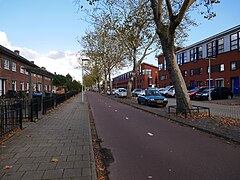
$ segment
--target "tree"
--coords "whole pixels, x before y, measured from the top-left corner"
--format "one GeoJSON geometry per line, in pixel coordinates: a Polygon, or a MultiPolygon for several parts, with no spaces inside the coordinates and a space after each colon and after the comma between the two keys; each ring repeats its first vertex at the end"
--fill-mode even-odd
{"type": "Polygon", "coordinates": [[[211,10],[211,5],[220,1],[215,0],[203,0],[198,3],[194,0],[151,0],[151,7],[153,11],[154,19],[156,26],[156,31],[158,35],[161,42],[163,52],[166,62],[168,71],[174,87],[176,92],[177,113],[181,113],[185,110],[190,110],[192,107],[185,83],[176,59],[175,45],[176,29],[181,26],[188,25],[182,23],[186,20],[190,11],[190,7],[195,8],[200,5],[204,5],[207,9],[207,13],[205,15],[206,18],[210,18],[214,17],[214,13],[211,10]],[[193,6],[194,3],[196,3],[194,7],[193,6]]]}
{"type": "MultiPolygon", "coordinates": [[[[120,42],[115,32],[111,27],[111,22],[108,15],[103,11],[100,15],[96,16],[92,16],[93,21],[94,25],[94,30],[91,32],[87,32],[85,36],[82,38],[81,43],[83,45],[84,49],[84,53],[91,59],[90,63],[93,64],[89,67],[94,67],[99,69],[100,66],[103,77],[104,81],[104,93],[108,92],[107,91],[108,85],[107,81],[111,82],[111,76],[113,70],[120,69],[126,66],[127,64],[124,49],[120,44],[120,42]]],[[[111,83],[110,84],[110,90],[111,88],[111,83]]]]}
{"type": "Polygon", "coordinates": [[[157,46],[153,46],[157,41],[157,36],[155,36],[155,31],[154,27],[153,17],[151,13],[150,4],[148,0],[130,1],[120,0],[122,1],[113,1],[112,5],[114,10],[110,13],[115,23],[112,25],[114,29],[118,35],[119,39],[121,42],[121,46],[124,46],[127,51],[130,60],[132,64],[132,69],[128,83],[128,97],[130,97],[132,88],[133,81],[136,76],[137,72],[139,69],[140,65],[146,57],[157,50],[158,48],[157,46]]]}
{"type": "MultiPolygon", "coordinates": [[[[192,107],[185,83],[180,70],[177,63],[175,51],[176,45],[176,39],[177,35],[181,35],[181,33],[177,33],[178,29],[183,30],[179,32],[185,32],[184,30],[188,28],[188,25],[194,24],[189,15],[189,11],[198,9],[203,16],[204,14],[204,18],[211,19],[216,15],[213,11],[213,5],[220,2],[220,0],[151,0],[145,2],[151,2],[151,6],[155,24],[156,26],[156,32],[159,38],[161,43],[162,49],[166,62],[168,71],[171,79],[176,91],[177,112],[180,113],[184,112],[186,110],[190,110],[192,107]],[[202,10],[201,8],[205,8],[202,10]]],[[[135,17],[145,15],[147,14],[142,14],[139,9],[139,15],[136,12],[135,17]]],[[[91,0],[91,4],[95,4],[94,3],[99,0],[91,0]]],[[[126,0],[126,2],[135,2],[130,0],[126,0]]]]}

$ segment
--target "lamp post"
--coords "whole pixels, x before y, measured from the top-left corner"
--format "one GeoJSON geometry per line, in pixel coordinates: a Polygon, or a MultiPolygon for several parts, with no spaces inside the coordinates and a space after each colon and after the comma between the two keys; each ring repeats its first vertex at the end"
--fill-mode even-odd
{"type": "Polygon", "coordinates": [[[211,90],[210,92],[211,84],[211,60],[215,59],[217,58],[208,58],[209,64],[209,73],[208,71],[209,75],[208,79],[209,81],[209,89],[208,94],[209,92],[208,100],[211,101],[211,90]]]}
{"type": "Polygon", "coordinates": [[[83,81],[84,69],[83,64],[84,66],[84,61],[88,61],[90,60],[82,57],[84,55],[80,52],[79,51],[76,55],[78,59],[80,62],[82,70],[81,72],[82,78],[81,76],[82,85],[81,92],[82,90],[81,97],[81,103],[84,103],[84,94],[83,89],[84,91],[84,86],[83,88],[84,84],[83,81]]]}

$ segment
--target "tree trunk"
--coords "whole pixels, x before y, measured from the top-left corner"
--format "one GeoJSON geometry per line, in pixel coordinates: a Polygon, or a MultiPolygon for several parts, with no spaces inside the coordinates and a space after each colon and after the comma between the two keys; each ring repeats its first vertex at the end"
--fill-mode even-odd
{"type": "Polygon", "coordinates": [[[171,80],[175,89],[176,98],[177,112],[178,113],[184,113],[185,111],[185,109],[188,113],[191,108],[192,110],[192,107],[189,96],[187,90],[185,82],[180,69],[177,63],[174,46],[169,46],[166,44],[161,44],[164,45],[163,50],[164,48],[164,53],[167,65],[167,67],[170,77],[171,80]]]}
{"type": "Polygon", "coordinates": [[[104,93],[106,96],[107,92],[107,87],[108,89],[107,80],[107,73],[105,71],[104,76],[104,93]]]}
{"type": "Polygon", "coordinates": [[[110,94],[112,94],[112,86],[111,75],[110,70],[108,74],[108,78],[110,85],[109,83],[110,89],[110,94]]]}

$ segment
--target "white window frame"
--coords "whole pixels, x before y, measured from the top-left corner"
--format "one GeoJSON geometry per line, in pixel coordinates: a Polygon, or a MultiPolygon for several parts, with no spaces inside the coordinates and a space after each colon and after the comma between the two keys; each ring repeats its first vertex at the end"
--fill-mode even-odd
{"type": "Polygon", "coordinates": [[[8,59],[4,59],[4,69],[9,70],[9,60],[8,59]]]}
{"type": "Polygon", "coordinates": [[[12,80],[12,90],[16,91],[17,81],[16,80],[12,80]]]}
{"type": "Polygon", "coordinates": [[[25,74],[25,71],[24,66],[20,66],[20,72],[21,74],[25,74]]]}
{"type": "Polygon", "coordinates": [[[220,72],[224,72],[224,64],[220,64],[220,72]]]}
{"type": "Polygon", "coordinates": [[[12,71],[16,72],[16,65],[17,67],[16,63],[17,62],[12,61],[12,71]]]}

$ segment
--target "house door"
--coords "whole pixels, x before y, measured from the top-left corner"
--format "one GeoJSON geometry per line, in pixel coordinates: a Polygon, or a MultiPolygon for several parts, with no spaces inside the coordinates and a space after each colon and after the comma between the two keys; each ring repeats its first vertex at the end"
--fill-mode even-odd
{"type": "Polygon", "coordinates": [[[232,77],[231,80],[231,89],[234,94],[235,95],[239,95],[240,94],[239,89],[240,84],[239,83],[239,77],[232,77]]]}

